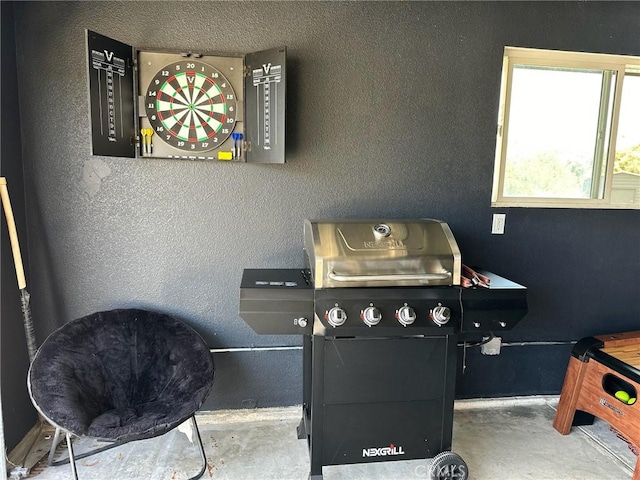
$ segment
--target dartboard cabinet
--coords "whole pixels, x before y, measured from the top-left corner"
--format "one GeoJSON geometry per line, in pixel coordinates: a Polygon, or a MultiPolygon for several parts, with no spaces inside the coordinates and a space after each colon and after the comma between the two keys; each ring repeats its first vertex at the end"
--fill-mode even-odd
{"type": "Polygon", "coordinates": [[[88,74],[92,132],[92,151],[94,155],[161,158],[192,160],[220,160],[263,163],[285,163],[286,46],[259,52],[235,55],[166,52],[141,50],[87,29],[88,74]]]}

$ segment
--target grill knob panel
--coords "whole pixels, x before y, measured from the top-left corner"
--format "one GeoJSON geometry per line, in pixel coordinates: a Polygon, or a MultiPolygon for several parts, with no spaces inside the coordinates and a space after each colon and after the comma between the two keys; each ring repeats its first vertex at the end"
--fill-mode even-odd
{"type": "Polygon", "coordinates": [[[345,311],[341,308],[337,306],[335,306],[328,311],[325,315],[326,320],[331,326],[336,327],[343,325],[347,319],[347,315],[345,311]]]}
{"type": "Polygon", "coordinates": [[[451,317],[451,313],[450,308],[443,306],[439,302],[438,306],[434,307],[431,311],[430,316],[434,322],[439,326],[446,325],[444,324],[448,323],[451,317]]]}
{"type": "Polygon", "coordinates": [[[361,311],[360,316],[364,323],[370,327],[376,325],[380,322],[382,318],[382,314],[379,309],[373,306],[370,306],[361,311]]]}
{"type": "Polygon", "coordinates": [[[407,326],[412,324],[416,319],[416,315],[414,309],[405,304],[403,307],[399,308],[396,312],[396,318],[403,326],[407,326]]]}

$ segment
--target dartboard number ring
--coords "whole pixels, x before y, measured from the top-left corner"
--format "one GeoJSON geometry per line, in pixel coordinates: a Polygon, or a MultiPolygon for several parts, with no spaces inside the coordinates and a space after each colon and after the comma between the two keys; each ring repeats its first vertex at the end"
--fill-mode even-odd
{"type": "Polygon", "coordinates": [[[147,90],[145,106],[147,117],[156,135],[169,145],[184,151],[199,152],[211,150],[219,147],[232,133],[236,122],[236,95],[230,83],[221,72],[209,65],[198,61],[186,60],[166,65],[152,79],[147,90]]]}

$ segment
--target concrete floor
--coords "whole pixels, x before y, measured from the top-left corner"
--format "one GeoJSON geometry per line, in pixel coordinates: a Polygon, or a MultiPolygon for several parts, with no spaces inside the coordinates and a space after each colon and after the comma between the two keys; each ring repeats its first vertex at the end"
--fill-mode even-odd
{"type": "MultiPolygon", "coordinates": [[[[541,480],[619,480],[630,479],[637,458],[627,444],[615,435],[606,423],[599,421],[588,427],[574,427],[570,436],[561,436],[551,427],[558,398],[535,398],[465,401],[456,402],[453,442],[453,450],[462,456],[468,466],[471,480],[520,479],[541,480]]],[[[227,480],[307,480],[309,460],[306,442],[296,438],[296,429],[301,413],[300,407],[223,411],[199,414],[197,418],[208,459],[204,479],[227,480]]],[[[164,436],[132,443],[77,461],[79,480],[183,480],[196,473],[200,465],[198,451],[183,432],[175,430],[164,436]]],[[[396,480],[427,479],[430,459],[324,467],[324,480],[396,480]]],[[[49,467],[42,461],[31,470],[28,478],[43,480],[65,480],[70,478],[70,466],[49,467]]],[[[76,454],[83,449],[80,441],[76,447],[76,454]]]]}

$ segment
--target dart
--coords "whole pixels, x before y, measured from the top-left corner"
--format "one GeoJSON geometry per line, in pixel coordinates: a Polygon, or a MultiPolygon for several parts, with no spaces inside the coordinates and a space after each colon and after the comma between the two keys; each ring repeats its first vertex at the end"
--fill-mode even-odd
{"type": "Polygon", "coordinates": [[[234,132],[232,133],[233,145],[233,156],[235,159],[238,155],[237,149],[238,133],[234,132]]]}
{"type": "Polygon", "coordinates": [[[232,132],[233,146],[233,154],[234,158],[238,158],[242,155],[241,144],[242,146],[241,141],[243,137],[242,133],[240,133],[234,132],[233,134],[232,132]]]}
{"type": "Polygon", "coordinates": [[[146,133],[146,129],[140,129],[141,143],[141,155],[145,155],[146,153],[146,139],[145,141],[146,133]]]}
{"type": "Polygon", "coordinates": [[[151,139],[153,135],[154,134],[153,129],[146,129],[147,150],[147,151],[150,156],[152,153],[152,146],[151,139]]]}

